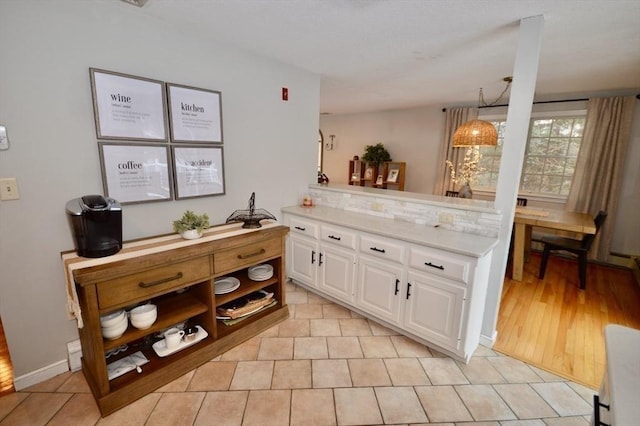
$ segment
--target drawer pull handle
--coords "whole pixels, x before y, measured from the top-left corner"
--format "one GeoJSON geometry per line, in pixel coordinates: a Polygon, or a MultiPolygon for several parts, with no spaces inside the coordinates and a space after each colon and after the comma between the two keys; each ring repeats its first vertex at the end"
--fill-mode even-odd
{"type": "Polygon", "coordinates": [[[295,226],[295,229],[302,231],[306,231],[306,228],[297,226],[295,226]]]}
{"type": "Polygon", "coordinates": [[[406,296],[406,300],[408,300],[411,295],[410,291],[411,285],[412,284],[408,283],[407,288],[406,296]]]}
{"type": "Polygon", "coordinates": [[[175,280],[181,279],[183,277],[183,273],[182,272],[178,272],[175,276],[170,277],[151,282],[143,282],[143,281],[138,283],[138,286],[142,288],[147,288],[151,287],[168,282],[175,280]]]}
{"type": "Polygon", "coordinates": [[[444,266],[442,265],[436,265],[429,262],[427,262],[423,263],[427,266],[442,270],[444,270],[444,266]]]}
{"type": "Polygon", "coordinates": [[[333,239],[339,241],[341,240],[341,237],[337,237],[333,235],[328,235],[328,238],[333,239]]]}
{"type": "Polygon", "coordinates": [[[394,295],[397,295],[399,291],[399,279],[396,279],[395,286],[395,290],[394,295]]]}
{"type": "Polygon", "coordinates": [[[370,250],[375,251],[381,253],[386,253],[385,249],[379,249],[376,247],[370,247],[370,250]]]}
{"type": "Polygon", "coordinates": [[[243,254],[239,254],[237,257],[242,260],[257,256],[264,254],[267,251],[263,248],[259,250],[259,251],[252,253],[244,255],[243,254]]]}

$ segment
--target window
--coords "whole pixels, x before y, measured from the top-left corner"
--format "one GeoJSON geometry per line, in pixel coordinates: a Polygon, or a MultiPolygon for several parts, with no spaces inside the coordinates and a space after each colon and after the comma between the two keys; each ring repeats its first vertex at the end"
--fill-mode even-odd
{"type": "MultiPolygon", "coordinates": [[[[569,193],[584,129],[585,113],[575,113],[569,116],[556,116],[536,117],[531,120],[525,154],[524,164],[520,188],[522,192],[542,195],[566,197],[569,193]]],[[[498,145],[494,147],[479,147],[483,158],[479,164],[484,170],[478,177],[477,187],[490,190],[495,190],[497,182],[504,135],[506,126],[506,121],[502,119],[490,120],[498,131],[498,145]]]]}

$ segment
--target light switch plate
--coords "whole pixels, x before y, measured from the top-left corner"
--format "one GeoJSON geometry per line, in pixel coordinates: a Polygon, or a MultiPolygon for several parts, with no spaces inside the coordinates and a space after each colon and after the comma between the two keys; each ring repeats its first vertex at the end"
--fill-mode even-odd
{"type": "Polygon", "coordinates": [[[0,126],[0,150],[5,150],[9,149],[9,141],[6,128],[5,126],[0,126]]]}
{"type": "Polygon", "coordinates": [[[17,184],[17,180],[14,178],[2,178],[0,181],[0,200],[5,201],[12,200],[16,200],[20,198],[17,184]]]}

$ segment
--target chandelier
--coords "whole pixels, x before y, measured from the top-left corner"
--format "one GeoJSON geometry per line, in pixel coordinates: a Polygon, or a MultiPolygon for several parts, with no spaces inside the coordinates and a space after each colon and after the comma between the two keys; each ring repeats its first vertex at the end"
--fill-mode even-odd
{"type": "MultiPolygon", "coordinates": [[[[453,136],[452,147],[479,146],[496,146],[498,139],[497,131],[492,123],[482,120],[475,119],[464,123],[457,128],[453,136]]],[[[506,87],[497,99],[491,103],[486,103],[484,99],[482,87],[480,88],[478,102],[478,108],[494,106],[500,102],[510,87],[512,81],[512,77],[506,77],[502,80],[507,83],[506,87]]]]}

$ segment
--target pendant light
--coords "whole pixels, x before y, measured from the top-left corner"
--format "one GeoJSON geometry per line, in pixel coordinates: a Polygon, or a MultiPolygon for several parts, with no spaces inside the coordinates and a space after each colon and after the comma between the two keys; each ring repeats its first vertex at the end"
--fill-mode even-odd
{"type": "MultiPolygon", "coordinates": [[[[452,147],[479,146],[496,146],[498,139],[497,131],[492,123],[482,120],[475,119],[464,123],[454,132],[452,143],[452,147]]],[[[502,98],[509,88],[512,81],[512,77],[506,77],[502,80],[508,84],[496,101],[488,105],[484,100],[482,88],[480,87],[478,104],[478,108],[494,106],[500,102],[502,98]]]]}

